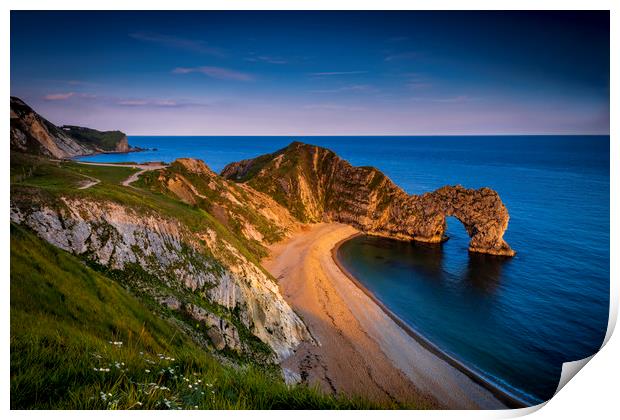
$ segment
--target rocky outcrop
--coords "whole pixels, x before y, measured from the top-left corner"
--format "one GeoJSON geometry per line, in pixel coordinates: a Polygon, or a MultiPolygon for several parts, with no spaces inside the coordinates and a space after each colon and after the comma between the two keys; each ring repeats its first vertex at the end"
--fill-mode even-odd
{"type": "Polygon", "coordinates": [[[214,172],[201,160],[182,158],[175,161],[168,167],[143,180],[144,184],[155,191],[167,194],[190,205],[202,208],[233,233],[258,259],[267,255],[266,246],[287,237],[297,226],[298,222],[287,209],[280,205],[271,197],[248,186],[223,179],[214,172]]]}
{"type": "Polygon", "coordinates": [[[55,158],[69,158],[74,156],[83,155],[94,153],[94,148],[82,144],[54,125],[40,116],[21,100],[15,97],[10,97],[10,140],[11,150],[15,150],[24,153],[37,154],[55,158]]]}
{"type": "Polygon", "coordinates": [[[123,134],[121,138],[116,145],[114,151],[121,153],[126,153],[130,151],[131,149],[128,143],[128,141],[127,136],[123,134]]]}
{"type": "Polygon", "coordinates": [[[287,208],[295,217],[304,222],[335,221],[350,224],[367,233],[400,239],[436,243],[447,239],[445,217],[453,216],[460,220],[471,238],[469,251],[511,257],[515,253],[503,239],[503,235],[508,225],[509,213],[496,192],[488,188],[475,190],[457,186],[446,186],[436,191],[420,195],[408,195],[375,167],[354,167],[328,149],[296,142],[278,152],[253,159],[230,164],[221,173],[222,177],[242,183],[271,196],[276,201],[287,208]]]}
{"type": "Polygon", "coordinates": [[[39,115],[19,98],[10,97],[10,138],[11,150],[61,159],[98,153],[125,152],[133,150],[128,143],[127,136],[119,131],[100,131],[88,128],[73,126],[63,126],[59,128],[39,115]]]}
{"type": "Polygon", "coordinates": [[[124,278],[131,279],[133,287],[169,308],[176,306],[207,327],[207,334],[216,348],[240,349],[239,333],[232,323],[191,302],[194,296],[202,296],[235,316],[241,324],[273,350],[278,360],[287,357],[301,341],[311,339],[305,325],[280,295],[277,285],[263,270],[249,260],[235,247],[213,230],[205,229],[199,231],[191,230],[181,222],[144,209],[134,209],[117,203],[79,198],[61,198],[57,203],[39,202],[33,196],[23,202],[12,198],[11,207],[11,221],[28,226],[49,243],[113,270],[125,270],[124,278]],[[131,270],[137,268],[151,275],[146,278],[131,274],[131,270]],[[178,295],[171,296],[171,291],[178,295]]]}

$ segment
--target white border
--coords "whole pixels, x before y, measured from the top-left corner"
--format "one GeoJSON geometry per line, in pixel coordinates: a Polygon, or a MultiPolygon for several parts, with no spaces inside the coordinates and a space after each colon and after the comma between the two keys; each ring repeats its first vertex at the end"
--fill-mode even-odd
{"type": "MultiPolygon", "coordinates": [[[[262,0],[220,0],[216,1],[178,0],[171,2],[156,0],[141,3],[124,0],[91,0],[86,3],[78,0],[58,0],[52,3],[42,0],[5,0],[0,18],[0,69],[2,80],[4,118],[0,120],[6,150],[0,156],[5,181],[0,184],[5,211],[9,209],[9,156],[8,152],[9,112],[10,77],[9,73],[10,47],[10,10],[248,10],[443,10],[611,10],[611,76],[620,74],[619,58],[620,24],[620,2],[612,0],[546,0],[497,1],[487,0],[462,1],[457,0],[421,1],[387,0],[376,1],[362,0],[262,0]]],[[[580,372],[577,379],[569,382],[543,409],[536,412],[535,417],[542,419],[565,418],[610,418],[618,414],[616,403],[618,384],[620,343],[617,337],[610,340],[598,354],[580,372]]],[[[454,419],[512,417],[523,415],[536,410],[524,409],[504,412],[460,411],[422,412],[399,411],[395,412],[333,412],[322,414],[309,411],[251,412],[234,411],[224,412],[87,412],[90,418],[117,417],[145,418],[149,417],[202,418],[206,416],[224,416],[228,419],[245,419],[249,416],[268,419],[281,418],[312,419],[318,415],[336,414],[340,417],[356,419],[360,416],[378,418],[387,415],[398,418],[407,418],[414,415],[426,418],[438,416],[454,419]]],[[[4,341],[1,366],[2,390],[0,397],[3,409],[9,411],[9,380],[10,376],[9,355],[9,277],[9,229],[1,229],[3,288],[1,295],[3,312],[2,330],[4,341]]],[[[618,224],[615,218],[610,219],[611,232],[611,301],[609,339],[617,318],[619,289],[617,279],[618,265],[613,257],[618,255],[618,224]]],[[[618,167],[619,147],[616,137],[619,129],[618,120],[611,118],[611,137],[610,172],[611,214],[619,215],[618,188],[618,167]]],[[[81,418],[87,413],[79,412],[54,411],[50,412],[11,412],[11,417],[81,418]]],[[[610,105],[611,115],[618,115],[619,96],[617,80],[612,77],[610,105]]]]}

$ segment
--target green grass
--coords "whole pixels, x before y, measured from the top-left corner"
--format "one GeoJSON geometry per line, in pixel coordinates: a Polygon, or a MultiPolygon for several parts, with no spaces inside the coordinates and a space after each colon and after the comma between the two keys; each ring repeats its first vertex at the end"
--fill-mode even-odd
{"type": "Polygon", "coordinates": [[[100,131],[88,128],[75,126],[63,126],[61,129],[75,139],[84,144],[94,146],[106,151],[115,151],[117,145],[126,135],[120,131],[100,131]]]}
{"type": "Polygon", "coordinates": [[[93,177],[110,184],[119,184],[126,179],[132,174],[138,171],[138,169],[127,167],[125,167],[86,165],[74,162],[62,163],[62,167],[71,171],[93,177]]]}
{"type": "Polygon", "coordinates": [[[304,386],[288,387],[274,374],[249,364],[232,367],[224,366],[171,324],[155,315],[140,301],[115,282],[88,267],[78,258],[46,243],[24,228],[11,224],[11,309],[10,318],[11,374],[10,379],[11,409],[39,408],[86,409],[162,409],[171,408],[198,409],[351,408],[379,408],[363,400],[328,396],[315,389],[304,386]]]}

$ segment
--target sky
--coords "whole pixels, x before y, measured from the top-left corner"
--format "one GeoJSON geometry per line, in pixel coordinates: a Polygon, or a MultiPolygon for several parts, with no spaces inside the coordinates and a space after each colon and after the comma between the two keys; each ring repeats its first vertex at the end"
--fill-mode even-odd
{"type": "Polygon", "coordinates": [[[51,12],[11,11],[11,95],[20,97],[52,123],[86,126],[102,130],[119,129],[131,135],[463,135],[486,134],[609,134],[609,11],[551,12],[271,12],[198,11],[190,12],[51,12]]]}

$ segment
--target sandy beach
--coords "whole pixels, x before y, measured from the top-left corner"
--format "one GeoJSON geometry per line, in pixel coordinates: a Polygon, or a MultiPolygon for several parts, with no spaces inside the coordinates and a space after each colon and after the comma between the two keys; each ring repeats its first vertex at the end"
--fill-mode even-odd
{"type": "Polygon", "coordinates": [[[319,345],[307,343],[299,347],[294,355],[283,361],[282,365],[301,375],[303,381],[319,385],[327,392],[341,392],[351,395],[360,395],[377,401],[410,404],[424,408],[497,409],[506,407],[494,394],[420,344],[405,331],[339,268],[332,256],[332,250],[342,241],[359,232],[346,224],[324,223],[304,227],[292,237],[271,247],[270,256],[263,260],[263,266],[277,278],[283,295],[296,312],[301,316],[319,345]]]}

